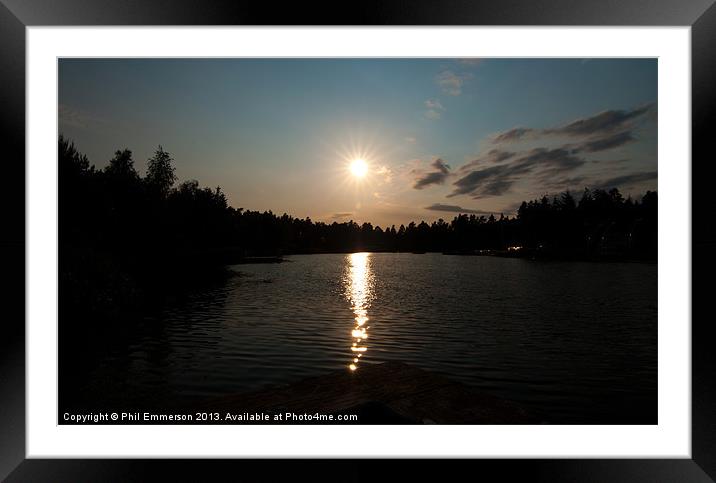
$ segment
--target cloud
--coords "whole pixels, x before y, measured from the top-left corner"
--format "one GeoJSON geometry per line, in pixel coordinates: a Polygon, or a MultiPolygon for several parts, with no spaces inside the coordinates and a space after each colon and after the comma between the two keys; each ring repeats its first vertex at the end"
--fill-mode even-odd
{"type": "Polygon", "coordinates": [[[392,169],[388,166],[386,165],[382,165],[376,170],[376,174],[382,177],[382,181],[385,183],[391,183],[393,178],[393,173],[392,169]]]}
{"type": "Polygon", "coordinates": [[[501,143],[517,141],[525,137],[529,134],[535,133],[535,129],[527,128],[517,127],[494,135],[492,141],[494,143],[501,143]]]}
{"type": "Polygon", "coordinates": [[[506,191],[514,181],[511,178],[520,172],[514,170],[508,165],[499,165],[483,169],[473,171],[461,178],[457,180],[454,184],[457,188],[447,197],[451,197],[463,194],[473,194],[477,196],[485,192],[494,192],[496,187],[504,189],[506,191]]]}
{"type": "Polygon", "coordinates": [[[548,180],[543,180],[544,182],[542,187],[548,190],[560,191],[579,191],[589,183],[587,177],[582,175],[557,178],[552,178],[548,180]]]}
{"type": "Polygon", "coordinates": [[[638,183],[655,180],[657,179],[657,171],[648,171],[646,172],[637,172],[607,179],[599,182],[594,185],[594,188],[608,189],[616,187],[622,187],[632,186],[638,183]]]}
{"type": "Polygon", "coordinates": [[[65,104],[58,104],[58,119],[60,126],[68,126],[82,128],[87,128],[98,123],[102,122],[102,120],[86,112],[65,104]]]}
{"type": "Polygon", "coordinates": [[[428,173],[420,173],[413,171],[420,175],[415,180],[413,187],[419,190],[434,184],[443,184],[450,173],[450,167],[442,159],[438,158],[430,165],[436,170],[428,173]]]}
{"type": "MultiPolygon", "coordinates": [[[[624,159],[598,160],[599,164],[609,167],[610,179],[600,179],[598,174],[579,169],[598,161],[589,158],[589,154],[605,152],[635,142],[642,122],[653,120],[655,115],[655,103],[629,109],[605,111],[552,128],[516,127],[489,137],[493,146],[474,159],[454,170],[438,170],[426,173],[416,169],[412,172],[419,174],[413,188],[420,189],[433,184],[443,184],[447,178],[454,177],[448,198],[464,195],[477,199],[504,195],[514,190],[517,184],[533,191],[548,190],[580,189],[586,186],[597,188],[625,187],[656,180],[656,171],[624,174],[624,159]],[[513,149],[507,146],[512,142],[520,142],[530,140],[529,145],[513,149]]],[[[456,205],[443,205],[456,209],[456,205]]]]}
{"type": "MultiPolygon", "coordinates": [[[[556,128],[542,129],[526,127],[517,127],[492,135],[491,142],[500,146],[477,159],[463,166],[458,170],[463,176],[455,182],[455,189],[449,196],[467,194],[475,198],[500,195],[509,191],[522,176],[528,174],[544,188],[554,188],[562,186],[571,186],[590,181],[584,176],[576,176],[570,173],[586,163],[583,155],[611,150],[636,141],[635,132],[643,120],[651,119],[650,115],[654,110],[654,104],[648,104],[625,110],[608,110],[570,122],[556,128]],[[530,140],[532,145],[543,145],[517,155],[502,147],[506,144],[530,140]],[[570,143],[554,146],[555,142],[553,138],[564,143],[566,138],[570,143]],[[553,146],[543,147],[550,142],[553,146]],[[498,166],[490,166],[490,161],[498,166]]],[[[597,183],[603,185],[618,181],[625,182],[621,177],[597,183]]]]}
{"type": "Polygon", "coordinates": [[[534,177],[543,182],[548,181],[582,166],[586,163],[585,159],[573,155],[576,153],[560,148],[551,150],[544,148],[537,148],[531,152],[540,151],[536,154],[528,157],[530,164],[535,167],[537,172],[534,177]]]}
{"type": "Polygon", "coordinates": [[[476,167],[500,163],[514,157],[517,153],[498,149],[492,149],[485,154],[467,163],[459,168],[459,172],[466,172],[476,167]]]}
{"type": "Polygon", "coordinates": [[[509,191],[515,182],[515,179],[511,179],[498,177],[483,184],[481,190],[473,193],[473,198],[477,199],[489,197],[499,196],[509,191]]]}
{"type": "Polygon", "coordinates": [[[596,152],[620,146],[634,140],[633,133],[639,120],[653,111],[655,104],[648,104],[628,110],[607,110],[588,117],[575,120],[557,128],[540,129],[521,127],[517,127],[492,135],[492,143],[497,144],[514,142],[526,139],[537,139],[548,136],[564,136],[579,140],[582,144],[577,148],[589,152],[596,152]]]}
{"type": "Polygon", "coordinates": [[[615,148],[627,144],[636,140],[630,131],[626,131],[620,132],[596,139],[584,142],[573,149],[574,152],[579,152],[583,151],[588,152],[597,152],[615,148]]]}
{"type": "Polygon", "coordinates": [[[636,119],[649,112],[654,104],[649,104],[629,110],[607,110],[586,118],[576,120],[558,128],[544,130],[544,134],[562,134],[572,136],[587,136],[608,134],[627,127],[631,127],[631,123],[636,119]]]}
{"type": "Polygon", "coordinates": [[[438,99],[427,99],[424,104],[428,109],[443,110],[444,110],[444,108],[438,99]]]}
{"type": "Polygon", "coordinates": [[[496,149],[488,151],[488,159],[490,162],[497,163],[504,161],[514,156],[516,154],[513,152],[504,151],[496,149]]]}
{"type": "Polygon", "coordinates": [[[505,164],[500,164],[481,169],[473,170],[453,183],[456,188],[448,197],[468,194],[477,199],[489,196],[498,196],[508,192],[515,182],[519,180],[521,175],[536,174],[540,177],[545,179],[571,171],[583,165],[587,161],[574,155],[569,151],[562,148],[551,149],[545,148],[535,148],[523,154],[513,161],[505,164]]]}
{"type": "Polygon", "coordinates": [[[352,216],[354,214],[351,212],[341,212],[339,213],[335,213],[331,215],[331,219],[335,220],[344,219],[352,216]]]}
{"type": "Polygon", "coordinates": [[[473,76],[468,73],[456,73],[450,70],[444,70],[436,76],[436,81],[444,93],[453,96],[459,96],[462,92],[462,88],[465,82],[473,76]]]}
{"type": "Polygon", "coordinates": [[[446,110],[445,109],[438,99],[429,99],[424,102],[425,107],[428,109],[425,113],[425,117],[429,119],[434,120],[440,119],[442,115],[441,112],[446,110]]]}
{"type": "Polygon", "coordinates": [[[492,214],[495,212],[489,212],[480,210],[465,208],[456,205],[452,205],[437,203],[432,204],[432,205],[425,207],[426,210],[456,213],[461,213],[478,214],[485,215],[492,214]]]}
{"type": "Polygon", "coordinates": [[[415,144],[417,141],[418,140],[414,137],[410,136],[404,138],[405,142],[409,144],[415,144]]]}

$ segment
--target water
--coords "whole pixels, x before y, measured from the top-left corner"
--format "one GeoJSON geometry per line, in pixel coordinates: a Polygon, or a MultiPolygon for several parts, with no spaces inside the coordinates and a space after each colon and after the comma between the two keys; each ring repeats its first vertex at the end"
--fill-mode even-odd
{"type": "Polygon", "coordinates": [[[233,265],[236,275],[220,286],[205,290],[143,322],[127,341],[116,345],[88,377],[83,393],[111,402],[113,396],[135,403],[178,404],[280,384],[341,369],[360,371],[363,365],[398,360],[434,371],[497,396],[516,401],[546,422],[562,424],[615,423],[656,424],[657,296],[657,265],[644,264],[557,262],[540,262],[510,258],[453,256],[434,254],[361,253],[291,256],[285,264],[233,265]]]}

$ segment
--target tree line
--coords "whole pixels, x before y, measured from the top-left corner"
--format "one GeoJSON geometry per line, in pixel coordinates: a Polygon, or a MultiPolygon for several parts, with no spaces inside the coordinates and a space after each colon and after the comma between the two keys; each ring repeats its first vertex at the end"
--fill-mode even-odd
{"type": "Polygon", "coordinates": [[[201,187],[195,179],[178,184],[171,155],[160,146],[148,161],[145,176],[138,174],[130,149],[117,150],[105,168],[97,169],[69,140],[59,136],[59,229],[61,290],[66,292],[63,300],[86,304],[115,305],[132,302],[134,298],[158,287],[170,288],[217,266],[244,261],[250,257],[296,254],[365,251],[436,252],[459,254],[483,253],[573,259],[626,259],[655,260],[657,251],[657,193],[649,191],[638,200],[623,197],[617,189],[585,189],[578,200],[570,193],[523,202],[515,216],[479,216],[475,214],[457,214],[453,219],[386,227],[352,221],[328,223],[229,206],[221,188],[201,187]]]}

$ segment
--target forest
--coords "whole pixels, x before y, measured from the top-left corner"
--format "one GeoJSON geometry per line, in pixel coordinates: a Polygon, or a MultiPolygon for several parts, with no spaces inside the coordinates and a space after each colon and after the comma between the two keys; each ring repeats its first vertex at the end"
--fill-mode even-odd
{"type": "Polygon", "coordinates": [[[178,183],[172,156],[159,145],[143,177],[136,170],[130,149],[118,150],[105,168],[98,169],[69,140],[59,136],[59,227],[60,301],[66,310],[105,314],[127,306],[156,299],[158,293],[170,293],[202,279],[202,275],[215,273],[227,264],[244,263],[266,256],[279,260],[283,255],[364,251],[511,256],[534,258],[604,261],[657,261],[657,192],[647,191],[640,199],[624,198],[617,188],[586,190],[576,196],[569,192],[523,202],[515,216],[483,216],[460,214],[449,220],[411,222],[407,225],[381,227],[352,221],[330,223],[229,206],[221,188],[202,187],[195,179],[178,183]]]}

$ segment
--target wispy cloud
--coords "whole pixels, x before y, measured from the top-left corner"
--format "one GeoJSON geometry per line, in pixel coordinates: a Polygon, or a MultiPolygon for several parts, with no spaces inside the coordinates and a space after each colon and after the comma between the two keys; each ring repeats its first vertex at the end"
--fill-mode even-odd
{"type": "Polygon", "coordinates": [[[390,167],[386,165],[382,165],[376,170],[376,174],[380,176],[381,176],[383,184],[384,183],[391,183],[393,178],[393,171],[390,167]]]}
{"type": "Polygon", "coordinates": [[[529,139],[537,139],[549,136],[558,136],[594,142],[590,147],[586,144],[582,147],[586,150],[596,151],[618,146],[630,141],[638,122],[645,118],[647,114],[654,110],[655,104],[648,104],[628,110],[607,110],[588,117],[575,120],[559,127],[542,129],[523,127],[517,127],[492,135],[492,143],[497,144],[509,143],[529,139]]]}
{"type": "Polygon", "coordinates": [[[633,128],[632,122],[652,110],[653,104],[649,104],[629,110],[609,110],[601,112],[593,116],[576,120],[558,128],[544,130],[544,134],[563,134],[576,137],[611,134],[626,127],[633,128]]]}
{"type": "Polygon", "coordinates": [[[498,133],[493,136],[492,142],[496,144],[502,143],[506,143],[520,140],[528,136],[533,135],[539,131],[529,128],[517,127],[506,131],[498,133]]]}
{"type": "Polygon", "coordinates": [[[444,110],[444,108],[438,99],[429,99],[425,101],[425,105],[428,109],[443,110],[444,110]]]}
{"type": "Polygon", "coordinates": [[[477,167],[501,163],[502,162],[512,158],[517,154],[514,152],[498,149],[492,149],[485,154],[465,164],[458,169],[462,172],[468,171],[477,167]]]}
{"type": "Polygon", "coordinates": [[[644,172],[636,172],[629,174],[602,180],[593,184],[593,188],[598,188],[607,189],[615,187],[629,187],[642,182],[656,180],[658,176],[656,171],[648,171],[644,172]]]}
{"type": "Polygon", "coordinates": [[[495,213],[482,210],[465,208],[457,205],[452,205],[439,203],[435,203],[431,205],[424,208],[427,209],[425,210],[458,213],[477,214],[486,215],[495,213]]]}
{"type": "Polygon", "coordinates": [[[330,219],[336,220],[345,219],[350,217],[354,214],[351,212],[338,212],[340,213],[335,213],[331,215],[330,219]]]}
{"type": "Polygon", "coordinates": [[[542,180],[542,188],[546,191],[578,191],[589,184],[589,178],[584,175],[577,175],[573,176],[554,177],[542,180]]]}
{"type": "Polygon", "coordinates": [[[636,140],[631,131],[626,131],[622,132],[619,132],[592,140],[587,140],[573,148],[573,152],[599,152],[623,146],[636,140]]]}
{"type": "Polygon", "coordinates": [[[598,181],[593,174],[589,175],[582,172],[574,173],[587,162],[586,156],[592,153],[606,152],[636,141],[641,123],[650,119],[649,114],[655,111],[654,103],[625,110],[607,110],[551,128],[516,127],[491,136],[490,141],[495,147],[484,154],[460,167],[457,171],[460,176],[454,183],[455,188],[448,196],[468,195],[476,199],[491,196],[498,196],[509,192],[518,181],[527,179],[543,188],[572,187],[580,184],[598,187],[611,187],[655,179],[655,172],[626,175],[598,181]]]}
{"type": "Polygon", "coordinates": [[[424,102],[424,104],[427,110],[424,114],[427,119],[436,120],[442,118],[442,111],[445,111],[445,109],[438,99],[429,99],[424,102]]]}
{"type": "Polygon", "coordinates": [[[418,171],[413,171],[417,176],[412,187],[419,190],[432,185],[439,184],[443,184],[450,173],[450,169],[449,165],[439,158],[431,163],[431,167],[435,170],[427,173],[418,171]]]}
{"type": "Polygon", "coordinates": [[[87,128],[97,124],[98,123],[103,121],[95,116],[82,110],[76,108],[65,104],[58,104],[58,119],[61,130],[63,126],[67,126],[83,128],[87,128]]]}
{"type": "Polygon", "coordinates": [[[456,73],[450,70],[446,70],[439,73],[436,77],[436,81],[444,93],[453,96],[459,96],[462,92],[462,88],[466,81],[472,77],[472,74],[468,73],[456,73]]]}
{"type": "Polygon", "coordinates": [[[535,148],[521,155],[511,162],[491,166],[486,168],[473,170],[454,182],[455,190],[447,197],[452,197],[467,194],[476,199],[492,196],[498,196],[507,192],[523,175],[536,173],[545,176],[555,176],[562,173],[571,171],[583,165],[587,161],[573,155],[567,150],[560,148],[555,149],[541,148],[535,148]]]}

